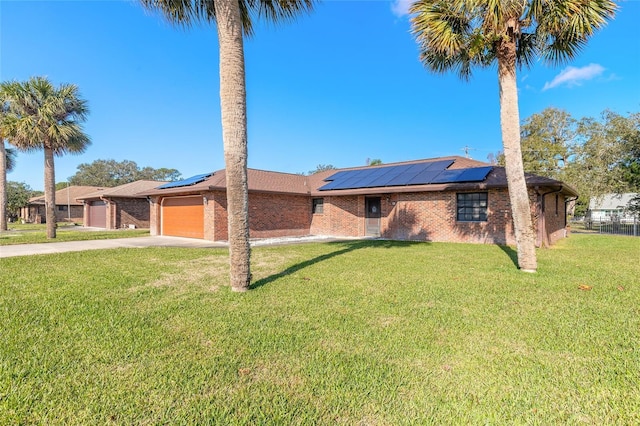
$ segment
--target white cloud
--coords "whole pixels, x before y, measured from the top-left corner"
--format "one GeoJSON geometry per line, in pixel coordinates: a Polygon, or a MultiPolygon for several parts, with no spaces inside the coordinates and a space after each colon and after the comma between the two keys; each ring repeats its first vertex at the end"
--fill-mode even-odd
{"type": "Polygon", "coordinates": [[[578,68],[570,66],[561,71],[551,82],[546,82],[542,90],[544,91],[562,85],[567,85],[568,87],[577,86],[583,82],[594,78],[600,75],[604,72],[605,68],[598,64],[590,64],[582,68],[578,68]]]}
{"type": "Polygon", "coordinates": [[[411,4],[417,0],[393,0],[391,6],[392,13],[398,17],[402,17],[408,15],[411,4]]]}

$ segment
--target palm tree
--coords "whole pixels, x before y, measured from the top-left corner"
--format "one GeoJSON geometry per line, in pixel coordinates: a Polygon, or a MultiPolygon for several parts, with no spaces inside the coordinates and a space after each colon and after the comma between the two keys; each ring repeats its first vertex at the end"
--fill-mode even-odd
{"type": "Polygon", "coordinates": [[[0,231],[7,231],[7,204],[8,200],[7,193],[7,173],[12,171],[15,165],[16,157],[16,153],[14,149],[5,147],[4,139],[0,139],[0,231]]]}
{"type": "Polygon", "coordinates": [[[5,126],[4,121],[8,112],[8,103],[4,101],[4,95],[0,92],[0,231],[7,231],[7,173],[13,170],[15,163],[16,152],[13,149],[5,147],[5,126]]]}
{"type": "Polygon", "coordinates": [[[553,65],[571,60],[586,43],[589,37],[609,19],[613,17],[617,7],[613,1],[607,0],[419,0],[410,8],[412,31],[419,45],[421,62],[430,70],[437,73],[455,71],[464,80],[470,79],[473,67],[486,68],[497,62],[500,98],[500,116],[505,163],[518,255],[518,264],[521,270],[535,272],[537,268],[534,233],[529,200],[524,174],[520,141],[520,131],[516,76],[516,67],[530,67],[538,57],[553,65]]]}
{"type": "Polygon", "coordinates": [[[248,290],[251,281],[250,264],[247,164],[246,86],[245,81],[243,35],[253,35],[253,19],[259,17],[275,22],[291,19],[298,14],[312,9],[315,0],[140,0],[143,6],[151,10],[157,10],[173,24],[188,27],[200,22],[216,24],[219,44],[220,67],[220,96],[226,176],[231,287],[233,291],[242,292],[248,290]]]}
{"type": "Polygon", "coordinates": [[[4,94],[8,103],[8,112],[5,118],[6,135],[14,146],[19,150],[28,152],[44,150],[44,185],[47,231],[47,238],[56,238],[55,193],[55,176],[54,157],[67,153],[82,153],[90,143],[90,138],[85,134],[81,125],[88,113],[87,102],[80,98],[78,87],[71,84],[63,84],[56,89],[46,77],[33,77],[25,82],[4,82],[0,87],[4,94]]]}

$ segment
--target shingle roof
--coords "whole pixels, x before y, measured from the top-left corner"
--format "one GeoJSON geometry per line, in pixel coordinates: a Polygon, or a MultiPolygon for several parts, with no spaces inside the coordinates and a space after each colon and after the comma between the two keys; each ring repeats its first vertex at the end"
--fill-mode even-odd
{"type": "MultiPolygon", "coordinates": [[[[58,190],[55,193],[56,205],[82,205],[82,203],[76,200],[82,199],[87,194],[105,189],[103,187],[95,186],[69,186],[69,187],[58,190]]],[[[44,195],[33,197],[29,199],[29,204],[45,204],[45,199],[44,195]]]]}
{"type": "MultiPolygon", "coordinates": [[[[323,180],[338,172],[342,171],[398,165],[422,163],[446,160],[455,161],[448,169],[459,169],[492,166],[488,163],[459,156],[448,156],[435,158],[385,164],[378,166],[364,166],[323,171],[309,176],[252,169],[248,169],[248,181],[249,191],[260,192],[299,194],[318,196],[345,195],[361,195],[381,193],[412,192],[454,190],[467,190],[493,188],[503,188],[507,186],[506,176],[504,168],[495,166],[483,182],[416,185],[319,191],[317,190],[328,182],[323,180]]],[[[155,196],[159,195],[196,194],[211,190],[226,190],[226,177],[224,169],[215,172],[211,177],[194,185],[162,189],[152,189],[144,191],[139,195],[155,196]]],[[[546,187],[563,188],[564,193],[573,196],[577,195],[576,191],[559,181],[534,175],[526,174],[527,185],[546,187]]]]}
{"type": "MultiPolygon", "coordinates": [[[[308,194],[309,190],[306,183],[306,176],[294,174],[252,169],[248,169],[248,186],[250,191],[261,192],[279,193],[300,194],[308,194]]],[[[226,174],[224,169],[212,173],[214,174],[205,180],[196,184],[187,186],[162,189],[151,189],[140,193],[144,195],[164,195],[190,193],[197,193],[212,190],[226,190],[226,174]]]]}
{"type": "Polygon", "coordinates": [[[166,183],[166,181],[139,180],[111,188],[102,188],[99,190],[77,198],[83,200],[104,197],[135,198],[144,198],[144,195],[139,195],[139,193],[155,188],[166,183]]]}

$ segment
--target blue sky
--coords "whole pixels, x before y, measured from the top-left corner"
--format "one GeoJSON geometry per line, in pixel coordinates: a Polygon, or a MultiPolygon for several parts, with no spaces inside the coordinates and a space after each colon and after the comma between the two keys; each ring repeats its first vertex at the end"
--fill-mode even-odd
{"type": "MultiPolygon", "coordinates": [[[[319,163],[343,167],[364,165],[368,158],[380,158],[384,163],[449,155],[463,155],[465,146],[472,157],[481,161],[501,149],[497,77],[495,68],[477,71],[468,83],[452,75],[431,75],[419,62],[416,44],[410,33],[405,1],[372,1],[326,1],[319,4],[313,13],[281,26],[257,25],[255,36],[245,42],[248,98],[249,167],[294,173],[312,171],[319,163]]],[[[75,174],[78,165],[99,159],[132,160],[141,166],[176,168],[186,177],[224,168],[219,105],[218,49],[215,28],[202,26],[188,30],[174,28],[157,15],[145,11],[134,1],[0,1],[0,80],[25,80],[34,75],[48,76],[54,84],[76,83],[92,110],[84,127],[93,142],[83,155],[68,155],[56,158],[56,180],[60,182],[75,174]]],[[[622,2],[617,18],[595,36],[572,63],[553,68],[541,63],[518,74],[521,119],[551,106],[564,109],[576,117],[597,116],[607,108],[622,114],[640,111],[640,39],[637,35],[637,19],[640,14],[640,1],[622,2]]],[[[43,189],[43,153],[20,154],[9,180],[28,183],[33,189],[43,189]]]]}

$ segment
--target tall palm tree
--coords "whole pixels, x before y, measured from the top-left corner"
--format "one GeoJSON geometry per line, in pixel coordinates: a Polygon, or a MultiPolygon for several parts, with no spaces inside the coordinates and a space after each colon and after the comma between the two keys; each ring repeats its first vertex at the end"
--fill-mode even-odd
{"type": "Polygon", "coordinates": [[[231,287],[233,291],[242,292],[248,290],[251,281],[250,260],[248,198],[247,169],[247,137],[246,94],[243,37],[253,35],[253,22],[255,18],[263,18],[275,22],[291,19],[298,14],[312,9],[315,0],[140,0],[143,6],[151,10],[157,10],[173,24],[188,27],[200,22],[216,24],[219,44],[220,70],[220,94],[223,140],[226,176],[231,287]]]}
{"type": "Polygon", "coordinates": [[[7,193],[7,173],[12,171],[15,165],[16,153],[14,149],[5,147],[4,139],[0,139],[0,231],[7,231],[7,204],[8,200],[7,193]]]}
{"type": "Polygon", "coordinates": [[[9,140],[19,150],[28,152],[44,150],[44,185],[47,231],[47,238],[56,238],[55,193],[55,174],[54,157],[69,153],[82,153],[90,143],[90,138],[84,133],[81,123],[85,121],[88,111],[87,102],[80,97],[77,86],[70,84],[62,84],[57,88],[45,77],[33,77],[25,82],[5,82],[0,85],[8,103],[8,112],[5,118],[5,127],[9,140]]]}
{"type": "Polygon", "coordinates": [[[534,233],[529,200],[524,174],[520,141],[520,130],[516,76],[516,67],[530,67],[538,56],[553,66],[573,59],[592,34],[614,16],[617,6],[611,0],[419,0],[410,7],[412,31],[419,45],[421,62],[430,70],[437,73],[455,71],[463,79],[470,79],[473,67],[485,68],[497,62],[500,98],[500,118],[506,170],[518,255],[518,266],[524,271],[535,272],[537,268],[534,233]]]}
{"type": "Polygon", "coordinates": [[[7,173],[14,169],[16,153],[14,149],[8,148],[5,147],[5,127],[4,120],[6,119],[8,111],[8,104],[4,99],[4,94],[0,92],[0,231],[7,231],[7,173]]]}

